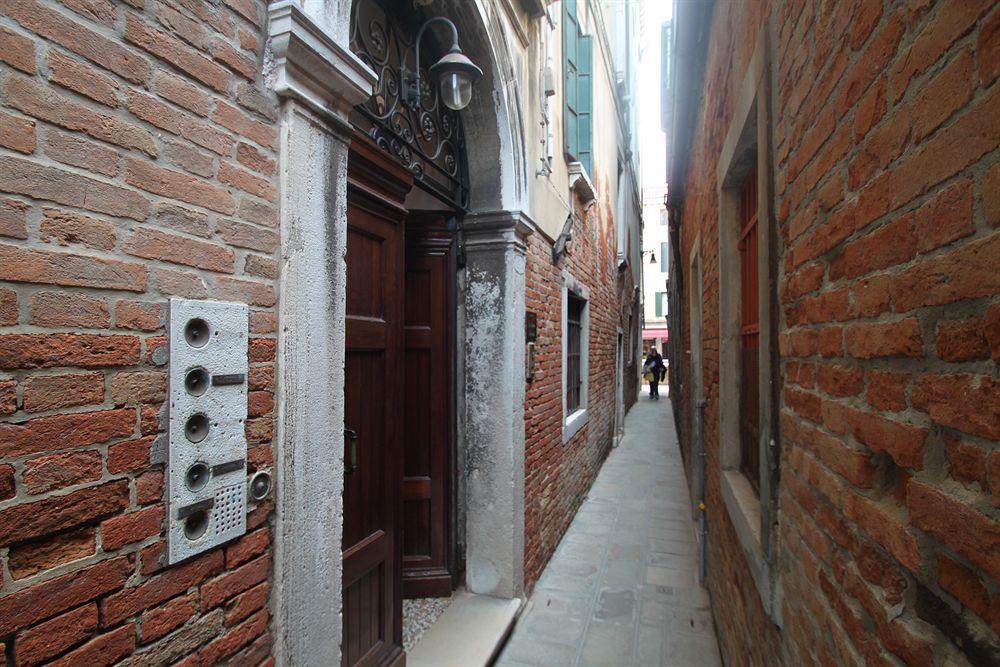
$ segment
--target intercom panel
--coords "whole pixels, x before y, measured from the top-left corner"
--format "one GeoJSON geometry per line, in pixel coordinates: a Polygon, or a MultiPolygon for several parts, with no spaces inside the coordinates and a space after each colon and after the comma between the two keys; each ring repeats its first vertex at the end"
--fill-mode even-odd
{"type": "Polygon", "coordinates": [[[248,392],[248,308],[246,304],[171,298],[169,325],[169,430],[167,480],[168,508],[168,562],[174,564],[244,534],[246,530],[247,476],[246,470],[247,446],[245,432],[248,392]]]}

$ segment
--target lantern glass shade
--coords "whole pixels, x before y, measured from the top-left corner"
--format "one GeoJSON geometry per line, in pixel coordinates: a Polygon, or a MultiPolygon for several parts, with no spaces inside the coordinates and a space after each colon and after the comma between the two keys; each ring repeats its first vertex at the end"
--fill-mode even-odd
{"type": "Polygon", "coordinates": [[[470,103],[472,95],[472,80],[468,73],[463,71],[450,71],[441,74],[439,84],[441,98],[444,104],[450,109],[457,111],[464,109],[470,103]]]}

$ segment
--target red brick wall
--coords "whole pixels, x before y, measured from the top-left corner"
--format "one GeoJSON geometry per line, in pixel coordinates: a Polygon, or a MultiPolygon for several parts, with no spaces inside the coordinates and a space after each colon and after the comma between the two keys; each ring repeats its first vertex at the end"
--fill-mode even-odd
{"type": "Polygon", "coordinates": [[[9,0],[0,29],[0,491],[0,663],[35,664],[58,658],[61,665],[111,663],[134,653],[151,663],[214,663],[231,656],[241,664],[256,663],[268,656],[269,505],[249,515],[248,536],[174,567],[164,567],[163,489],[166,299],[171,296],[236,300],[251,304],[249,435],[251,467],[271,464],[276,262],[276,102],[265,93],[259,77],[264,6],[252,0],[199,1],[9,0]]]}
{"type": "Polygon", "coordinates": [[[575,224],[569,253],[556,264],[552,263],[552,244],[538,232],[529,236],[526,263],[526,310],[538,314],[538,336],[535,349],[535,372],[526,387],[525,408],[525,569],[526,589],[531,589],[554,551],[585,496],[611,447],[614,428],[616,348],[621,309],[617,294],[616,248],[613,227],[602,219],[595,205],[585,210],[577,200],[577,212],[581,220],[575,224]],[[588,422],[565,445],[562,440],[562,295],[564,269],[589,290],[589,373],[588,422]]]}
{"type": "Polygon", "coordinates": [[[705,75],[705,98],[693,147],[682,229],[683,258],[701,231],[705,293],[706,444],[708,452],[709,570],[722,648],[730,662],[760,664],[939,664],[960,653],[979,665],[998,660],[1000,560],[1000,385],[996,363],[1000,360],[1000,151],[1000,9],[991,1],[885,3],[861,0],[842,2],[734,3],[716,3],[705,75]],[[718,490],[718,250],[716,165],[732,114],[734,82],[741,82],[759,28],[767,23],[775,40],[769,69],[773,86],[775,211],[778,225],[781,465],[778,559],[784,598],[781,631],[766,618],[718,490]]]}

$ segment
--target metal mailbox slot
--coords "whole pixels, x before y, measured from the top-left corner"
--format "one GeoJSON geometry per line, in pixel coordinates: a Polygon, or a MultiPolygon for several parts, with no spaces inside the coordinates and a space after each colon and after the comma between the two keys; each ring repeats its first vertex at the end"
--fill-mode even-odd
{"type": "Polygon", "coordinates": [[[237,303],[171,299],[169,327],[169,429],[167,479],[168,507],[168,563],[173,564],[210,549],[245,533],[247,497],[245,420],[247,415],[248,337],[248,306],[237,303]]]}

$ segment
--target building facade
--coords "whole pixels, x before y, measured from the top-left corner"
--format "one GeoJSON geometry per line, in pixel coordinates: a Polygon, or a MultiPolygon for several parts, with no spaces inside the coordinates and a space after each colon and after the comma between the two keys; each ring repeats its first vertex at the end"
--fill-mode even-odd
{"type": "Polygon", "coordinates": [[[657,188],[646,187],[643,191],[644,224],[643,229],[643,347],[647,353],[650,346],[654,346],[666,357],[667,346],[669,339],[669,329],[668,325],[669,303],[667,287],[669,278],[670,255],[667,211],[664,205],[665,187],[657,188]]]}
{"type": "Polygon", "coordinates": [[[1000,238],[998,231],[1000,11],[995,2],[676,3],[670,61],[669,229],[677,251],[671,281],[675,411],[695,501],[704,501],[703,557],[724,659],[734,664],[909,664],[997,664],[1000,623],[1000,526],[997,506],[1000,418],[997,380],[1000,238]]]}
{"type": "Polygon", "coordinates": [[[0,655],[13,664],[195,664],[401,664],[401,598],[448,595],[459,585],[476,594],[521,600],[531,589],[622,428],[623,415],[636,396],[641,208],[633,104],[636,2],[385,0],[71,2],[12,0],[0,8],[0,655]],[[220,515],[222,495],[201,499],[196,466],[179,471],[175,457],[232,422],[245,434],[246,455],[206,467],[243,505],[220,515]],[[463,53],[483,71],[464,110],[451,110],[429,67],[450,50],[451,29],[436,16],[452,21],[463,53]],[[203,384],[176,360],[185,347],[211,349],[220,330],[240,354],[229,359],[245,373],[208,369],[203,384]],[[246,413],[184,414],[185,401],[222,395],[226,385],[240,394],[246,413]],[[224,329],[205,300],[244,304],[245,328],[224,329]],[[274,488],[243,493],[244,481],[259,472],[270,474],[274,488]],[[209,548],[201,535],[224,534],[222,520],[242,534],[209,548]],[[181,483],[194,501],[177,504],[181,483]],[[208,314],[177,324],[180,312],[208,314]],[[178,543],[198,553],[179,558],[178,543]]]}

